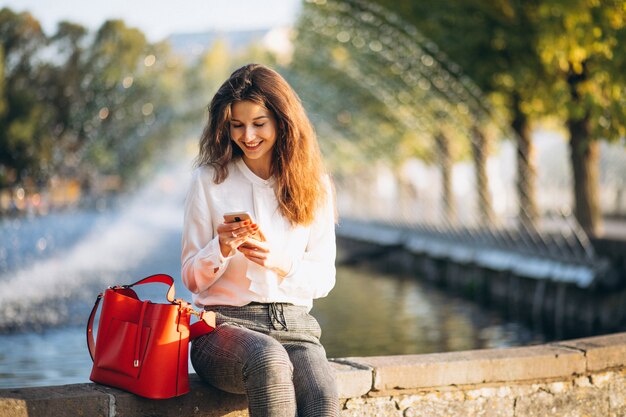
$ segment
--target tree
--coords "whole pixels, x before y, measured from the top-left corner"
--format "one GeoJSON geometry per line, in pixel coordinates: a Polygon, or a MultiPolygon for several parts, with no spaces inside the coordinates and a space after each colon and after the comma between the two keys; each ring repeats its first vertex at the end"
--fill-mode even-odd
{"type": "Polygon", "coordinates": [[[37,77],[38,66],[36,54],[45,44],[46,39],[37,20],[27,12],[17,14],[6,7],[0,11],[0,49],[2,60],[0,66],[2,70],[2,84],[0,102],[0,187],[21,181],[30,175],[37,175],[39,168],[39,159],[46,148],[39,143],[37,134],[41,129],[40,119],[43,111],[37,77]]]}
{"type": "Polygon", "coordinates": [[[0,67],[5,69],[0,97],[0,178],[7,186],[27,179],[42,185],[53,175],[78,179],[88,191],[93,181],[104,175],[117,175],[125,183],[136,178],[139,171],[155,152],[170,138],[180,117],[175,103],[183,93],[180,84],[180,63],[174,60],[167,44],[150,45],[139,30],[127,27],[122,21],[106,21],[91,39],[85,27],[69,22],[60,22],[56,33],[47,40],[36,21],[28,14],[16,14],[5,8],[0,14],[1,51],[8,51],[0,67]],[[37,54],[45,45],[51,53],[37,54]]]}
{"type": "MultiPolygon", "coordinates": [[[[329,98],[321,108],[320,114],[331,120],[346,112],[355,114],[343,130],[355,129],[352,136],[362,136],[354,142],[352,158],[379,159],[387,161],[390,166],[397,167],[410,158],[418,158],[429,163],[436,162],[446,148],[437,148],[443,129],[456,151],[450,154],[456,161],[471,156],[469,143],[479,119],[483,124],[486,117],[484,103],[479,103],[458,73],[438,51],[431,47],[432,43],[415,34],[387,11],[356,1],[342,2],[334,1],[319,5],[306,5],[298,25],[298,34],[292,66],[293,70],[308,73],[319,91],[329,85],[339,91],[338,98],[329,98]],[[355,130],[359,119],[365,119],[366,129],[355,130]],[[385,124],[377,123],[379,117],[387,118],[391,123],[385,124]],[[345,112],[332,110],[345,107],[345,112]],[[351,96],[359,97],[354,100],[347,100],[351,96]],[[390,125],[393,129],[381,129],[390,125]]],[[[486,171],[484,167],[477,169],[478,205],[485,218],[493,218],[488,191],[488,178],[478,173],[486,171]]],[[[444,207],[453,200],[444,190],[450,191],[450,163],[445,164],[442,177],[444,217],[454,212],[444,207]]],[[[475,147],[475,156],[487,150],[486,141],[481,141],[485,146],[475,147]]],[[[486,153],[475,158],[478,163],[486,163],[486,153]]],[[[339,165],[346,166],[345,157],[339,165]]]]}
{"type": "Polygon", "coordinates": [[[526,1],[445,0],[438,2],[416,2],[402,1],[385,4],[413,24],[459,64],[463,69],[507,116],[508,121],[518,139],[518,187],[522,221],[531,221],[538,214],[534,200],[534,171],[530,130],[534,122],[548,116],[561,118],[569,131],[575,214],[582,227],[590,235],[601,234],[601,213],[598,188],[599,141],[625,137],[626,121],[623,95],[625,59],[620,49],[626,40],[624,27],[626,20],[623,2],[615,0],[532,0],[526,1]]]}
{"type": "Polygon", "coordinates": [[[165,44],[153,45],[148,43],[143,33],[137,29],[127,27],[123,21],[112,20],[104,23],[97,32],[85,55],[83,66],[85,75],[82,83],[85,105],[81,110],[81,146],[76,159],[80,163],[76,168],[79,175],[87,184],[91,177],[101,175],[119,175],[123,181],[133,180],[142,164],[166,141],[175,117],[174,101],[177,96],[172,90],[181,87],[172,83],[172,73],[179,70],[177,64],[171,64],[169,48],[165,44]]]}
{"type": "Polygon", "coordinates": [[[589,235],[599,235],[602,231],[602,216],[599,198],[599,180],[600,140],[613,141],[626,136],[626,108],[622,91],[626,82],[626,58],[623,53],[623,46],[626,41],[626,10],[622,1],[612,0],[600,0],[594,1],[576,0],[565,2],[554,0],[543,0],[535,10],[534,17],[540,32],[538,52],[546,72],[550,73],[556,80],[550,90],[552,99],[550,111],[564,119],[570,138],[570,151],[574,185],[575,213],[582,227],[589,235]]]}
{"type": "MultiPolygon", "coordinates": [[[[480,0],[444,0],[436,2],[415,2],[407,1],[387,2],[379,1],[380,4],[399,15],[409,23],[413,25],[461,68],[460,77],[467,76],[484,92],[485,105],[494,108],[504,116],[517,144],[517,189],[520,221],[528,225],[534,224],[538,216],[535,187],[536,177],[531,130],[532,122],[543,110],[541,95],[551,80],[545,75],[535,49],[539,30],[528,22],[528,10],[536,1],[480,0]]],[[[478,194],[487,196],[485,189],[478,194]]]]}
{"type": "Polygon", "coordinates": [[[442,130],[436,137],[438,159],[438,163],[441,169],[442,200],[444,213],[445,217],[453,222],[456,217],[455,200],[452,188],[452,170],[453,160],[451,150],[451,141],[447,133],[442,130]]]}
{"type": "Polygon", "coordinates": [[[51,171],[55,174],[70,175],[80,160],[80,153],[86,137],[85,126],[87,116],[85,110],[88,106],[87,99],[89,95],[82,84],[91,76],[85,69],[87,29],[80,25],[65,21],[59,23],[57,31],[50,39],[50,46],[56,51],[57,57],[54,61],[44,63],[42,70],[45,79],[44,86],[46,94],[49,131],[54,137],[54,145],[55,151],[52,156],[52,162],[51,171]]]}
{"type": "Polygon", "coordinates": [[[206,52],[188,66],[185,77],[186,81],[186,106],[189,117],[195,121],[200,120],[205,117],[210,98],[213,96],[221,84],[230,74],[234,70],[233,57],[231,52],[225,39],[218,38],[206,52]]]}

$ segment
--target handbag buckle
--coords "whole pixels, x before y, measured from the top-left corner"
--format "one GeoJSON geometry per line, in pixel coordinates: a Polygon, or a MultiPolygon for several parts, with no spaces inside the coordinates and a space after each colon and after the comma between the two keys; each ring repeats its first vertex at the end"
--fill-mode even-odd
{"type": "Polygon", "coordinates": [[[186,311],[190,314],[200,317],[201,314],[191,307],[191,304],[182,299],[176,299],[171,303],[174,304],[178,304],[181,309],[186,311]]]}
{"type": "Polygon", "coordinates": [[[133,286],[125,284],[127,285],[113,285],[108,287],[108,289],[114,290],[123,289],[129,289],[133,286]]]}

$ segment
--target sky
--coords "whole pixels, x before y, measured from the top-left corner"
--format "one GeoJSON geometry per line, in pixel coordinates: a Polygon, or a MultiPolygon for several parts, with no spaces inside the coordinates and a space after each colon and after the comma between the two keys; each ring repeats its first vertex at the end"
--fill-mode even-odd
{"type": "Polygon", "coordinates": [[[9,7],[14,11],[19,12],[27,10],[41,23],[47,35],[53,34],[59,21],[66,20],[81,24],[94,31],[106,20],[114,18],[122,18],[128,26],[140,28],[151,42],[155,42],[163,39],[172,33],[184,33],[203,32],[213,30],[240,30],[266,28],[292,25],[300,8],[301,0],[185,0],[181,1],[167,0],[0,0],[0,8],[9,7]]]}

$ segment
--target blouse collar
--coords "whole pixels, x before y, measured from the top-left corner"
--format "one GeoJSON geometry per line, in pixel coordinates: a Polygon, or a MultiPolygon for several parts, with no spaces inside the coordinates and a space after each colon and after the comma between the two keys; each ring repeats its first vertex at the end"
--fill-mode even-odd
{"type": "Polygon", "coordinates": [[[272,176],[266,180],[259,177],[253,172],[250,169],[244,162],[243,158],[241,158],[236,161],[236,165],[242,174],[251,182],[256,185],[267,187],[273,187],[275,181],[273,176],[272,176]]]}

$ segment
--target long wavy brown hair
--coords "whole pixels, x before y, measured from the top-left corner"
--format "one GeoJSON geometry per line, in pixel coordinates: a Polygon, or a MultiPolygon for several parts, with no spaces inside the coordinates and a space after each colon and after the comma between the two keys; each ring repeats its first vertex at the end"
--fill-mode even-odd
{"type": "Polygon", "coordinates": [[[282,215],[295,225],[308,225],[312,223],[316,210],[327,197],[323,182],[323,167],[321,155],[314,130],[296,93],[281,75],[268,67],[258,64],[248,64],[236,70],[220,87],[209,105],[208,122],[201,136],[199,154],[196,162],[197,166],[209,165],[215,168],[214,182],[222,183],[228,175],[228,165],[231,160],[242,157],[243,151],[231,141],[229,126],[233,102],[248,100],[262,106],[271,111],[277,123],[276,141],[273,150],[271,166],[271,172],[275,179],[275,192],[282,215]]]}

